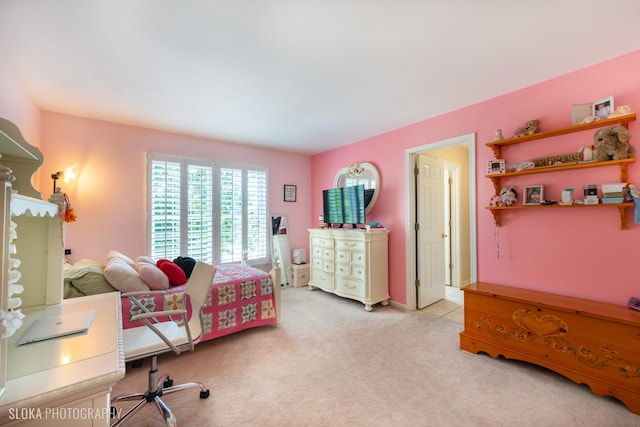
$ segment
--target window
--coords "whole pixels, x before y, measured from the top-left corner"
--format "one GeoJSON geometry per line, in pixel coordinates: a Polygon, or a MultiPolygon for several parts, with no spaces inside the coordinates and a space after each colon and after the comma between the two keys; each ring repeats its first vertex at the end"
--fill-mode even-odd
{"type": "Polygon", "coordinates": [[[265,167],[241,165],[168,156],[149,153],[147,160],[148,180],[147,217],[147,235],[148,253],[155,259],[173,259],[179,256],[188,256],[208,263],[217,264],[241,262],[244,253],[252,264],[268,264],[268,229],[267,171],[265,167]]]}

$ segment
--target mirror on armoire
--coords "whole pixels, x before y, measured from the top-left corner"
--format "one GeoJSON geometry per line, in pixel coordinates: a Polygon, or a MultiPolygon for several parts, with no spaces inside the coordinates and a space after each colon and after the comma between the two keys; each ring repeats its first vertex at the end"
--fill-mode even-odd
{"type": "Polygon", "coordinates": [[[291,253],[287,233],[287,219],[286,215],[280,214],[271,214],[272,240],[272,253],[273,259],[280,269],[281,286],[288,286],[292,285],[291,253]]]}

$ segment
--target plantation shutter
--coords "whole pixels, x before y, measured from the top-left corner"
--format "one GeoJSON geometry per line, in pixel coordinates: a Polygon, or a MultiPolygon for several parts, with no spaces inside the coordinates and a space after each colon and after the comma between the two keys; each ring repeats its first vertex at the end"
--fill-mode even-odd
{"type": "Polygon", "coordinates": [[[263,259],[268,262],[267,256],[268,248],[267,236],[270,235],[270,229],[268,224],[267,175],[266,171],[248,170],[247,196],[247,225],[248,229],[247,234],[248,238],[247,249],[249,259],[263,259]]]}
{"type": "Polygon", "coordinates": [[[243,176],[241,169],[234,169],[223,166],[220,170],[220,222],[221,226],[220,235],[220,259],[222,263],[238,262],[242,260],[243,238],[243,176]]]}
{"type": "Polygon", "coordinates": [[[181,220],[180,222],[181,208],[180,191],[181,179],[180,172],[181,168],[179,162],[153,160],[151,164],[150,183],[150,226],[151,230],[150,249],[150,255],[155,259],[165,258],[173,259],[180,254],[181,220]]]}
{"type": "Polygon", "coordinates": [[[264,265],[269,263],[268,193],[268,174],[266,168],[242,165],[222,164],[211,161],[181,158],[149,153],[148,158],[148,253],[155,259],[163,258],[172,260],[179,256],[187,256],[212,264],[241,262],[245,253],[251,264],[264,265]]]}
{"type": "Polygon", "coordinates": [[[214,238],[213,191],[213,168],[209,166],[188,165],[188,169],[187,228],[187,253],[189,257],[208,263],[213,263],[214,238]]]}

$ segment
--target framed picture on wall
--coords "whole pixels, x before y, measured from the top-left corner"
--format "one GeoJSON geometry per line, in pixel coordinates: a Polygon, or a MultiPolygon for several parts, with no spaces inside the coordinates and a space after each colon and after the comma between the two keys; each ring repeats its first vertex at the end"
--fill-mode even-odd
{"type": "Polygon", "coordinates": [[[530,186],[525,186],[523,193],[523,205],[540,205],[543,200],[543,185],[532,185],[530,186]]]}
{"type": "Polygon", "coordinates": [[[284,187],[284,201],[287,202],[296,202],[297,194],[297,186],[295,185],[291,185],[285,184],[284,187]]]}

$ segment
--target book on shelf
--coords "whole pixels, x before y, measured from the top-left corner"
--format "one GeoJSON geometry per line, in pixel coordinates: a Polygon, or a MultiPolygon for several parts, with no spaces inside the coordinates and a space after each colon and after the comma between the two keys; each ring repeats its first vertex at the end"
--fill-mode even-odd
{"type": "Polygon", "coordinates": [[[616,204],[623,203],[624,200],[623,197],[603,197],[602,199],[602,203],[605,204],[616,204]]]}
{"type": "Polygon", "coordinates": [[[601,189],[603,193],[622,193],[624,188],[627,184],[628,183],[606,183],[601,185],[601,189]]]}
{"type": "Polygon", "coordinates": [[[615,198],[619,197],[620,198],[624,197],[624,193],[622,192],[604,192],[603,190],[603,197],[608,198],[615,198]]]}

